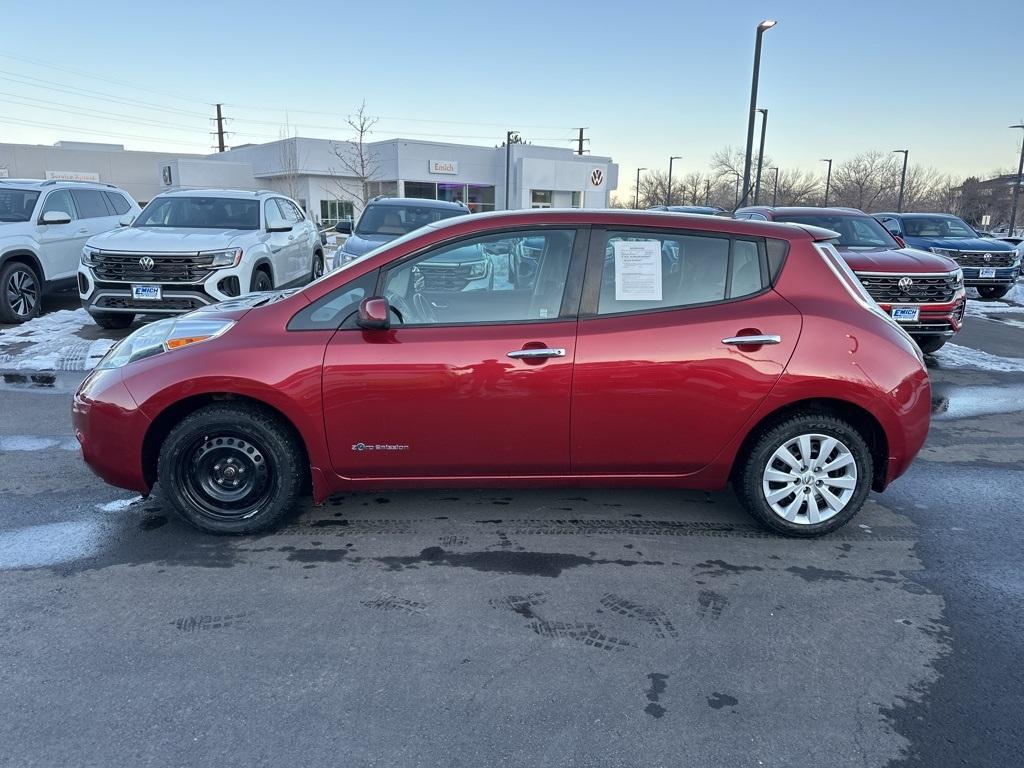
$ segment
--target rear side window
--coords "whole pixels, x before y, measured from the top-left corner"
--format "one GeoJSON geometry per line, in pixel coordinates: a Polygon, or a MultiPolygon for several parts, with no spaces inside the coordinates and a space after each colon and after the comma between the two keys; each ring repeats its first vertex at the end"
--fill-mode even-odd
{"type": "Polygon", "coordinates": [[[673,308],[714,303],[757,293],[766,286],[766,271],[763,267],[762,247],[758,241],[711,236],[682,234],[678,235],[629,232],[609,232],[606,241],[597,311],[599,315],[673,308]]]}
{"type": "Polygon", "coordinates": [[[109,208],[102,192],[97,190],[72,190],[71,193],[78,209],[80,218],[84,219],[105,217],[113,215],[112,208],[109,208]]]}
{"type": "Polygon", "coordinates": [[[123,215],[129,212],[131,208],[130,204],[121,194],[113,192],[103,192],[104,195],[116,215],[123,215]]]}

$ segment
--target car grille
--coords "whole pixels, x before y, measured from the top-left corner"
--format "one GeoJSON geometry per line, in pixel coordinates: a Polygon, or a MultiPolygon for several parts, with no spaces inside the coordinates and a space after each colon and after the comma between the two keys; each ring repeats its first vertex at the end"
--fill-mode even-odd
{"type": "Polygon", "coordinates": [[[141,312],[152,311],[180,311],[185,312],[205,306],[204,302],[197,298],[181,297],[164,297],[158,302],[142,300],[137,300],[124,296],[103,296],[96,300],[94,307],[99,308],[124,310],[133,309],[141,312]]]}
{"type": "Polygon", "coordinates": [[[875,301],[888,304],[899,303],[937,303],[953,301],[956,291],[956,279],[954,275],[930,276],[904,275],[900,274],[886,275],[874,275],[858,274],[859,279],[875,301]],[[899,283],[903,278],[909,278],[913,283],[905,288],[900,288],[899,283]]]}
{"type": "Polygon", "coordinates": [[[210,267],[213,257],[209,255],[155,254],[133,253],[133,254],[98,252],[93,255],[95,274],[99,280],[118,282],[194,283],[204,280],[212,271],[210,267]],[[154,263],[151,269],[145,269],[139,262],[147,257],[154,263]]]}
{"type": "Polygon", "coordinates": [[[1016,252],[960,251],[949,251],[950,256],[962,267],[988,267],[1003,268],[1011,266],[1016,258],[1016,252]]]}
{"type": "Polygon", "coordinates": [[[456,266],[448,266],[420,264],[417,269],[422,280],[423,290],[451,292],[457,292],[463,290],[469,282],[470,267],[462,265],[456,266]]]}

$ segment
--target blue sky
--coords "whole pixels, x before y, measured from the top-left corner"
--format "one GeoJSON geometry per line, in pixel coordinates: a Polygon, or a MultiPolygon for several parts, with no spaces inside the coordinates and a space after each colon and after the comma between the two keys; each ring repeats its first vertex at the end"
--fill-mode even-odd
{"type": "Polygon", "coordinates": [[[759,105],[770,109],[767,152],[780,166],[820,169],[822,156],[840,160],[865,150],[910,147],[911,161],[959,175],[1015,166],[1020,138],[1006,127],[1024,120],[1024,4],[1021,0],[808,2],[605,2],[478,2],[471,4],[390,0],[374,3],[180,2],[10,3],[4,9],[4,28],[25,34],[8,34],[0,55],[0,141],[47,144],[60,139],[121,142],[130,148],[201,152],[210,147],[211,103],[224,101],[234,144],[278,138],[287,113],[293,132],[308,136],[348,138],[342,119],[365,99],[371,113],[382,116],[375,138],[402,136],[495,145],[511,127],[536,143],[568,145],[576,126],[587,126],[593,153],[611,155],[621,166],[620,192],[628,189],[637,166],[664,168],[669,155],[682,155],[676,173],[705,169],[714,150],[744,142],[755,24],[764,17],[780,22],[765,37],[759,105]]]}

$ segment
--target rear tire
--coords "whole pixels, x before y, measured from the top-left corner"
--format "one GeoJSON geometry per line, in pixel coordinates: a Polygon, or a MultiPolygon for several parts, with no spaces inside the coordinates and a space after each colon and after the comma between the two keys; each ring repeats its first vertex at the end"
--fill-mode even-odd
{"type": "Polygon", "coordinates": [[[0,322],[15,324],[23,323],[38,316],[41,308],[42,292],[42,283],[33,268],[21,262],[9,261],[0,270],[0,322]]]}
{"type": "Polygon", "coordinates": [[[182,519],[200,530],[218,534],[252,534],[273,528],[291,511],[300,496],[308,470],[300,441],[291,429],[277,417],[251,405],[215,404],[206,406],[192,413],[171,430],[160,449],[158,460],[158,477],[161,493],[182,519]]]}
{"type": "Polygon", "coordinates": [[[273,283],[269,274],[264,269],[257,269],[252,275],[250,285],[250,292],[260,292],[273,290],[273,283]]]}
{"type": "Polygon", "coordinates": [[[925,337],[913,337],[923,354],[928,355],[933,354],[943,347],[948,340],[948,337],[936,336],[927,336],[925,337]]]}
{"type": "Polygon", "coordinates": [[[106,314],[91,314],[96,324],[105,329],[124,329],[130,327],[135,318],[135,314],[123,313],[110,313],[106,314]]]}
{"type": "Polygon", "coordinates": [[[324,255],[319,251],[314,253],[313,265],[311,272],[310,282],[317,280],[325,273],[325,266],[324,255]]]}
{"type": "Polygon", "coordinates": [[[736,474],[734,488],[742,504],[753,517],[772,530],[791,537],[817,537],[842,527],[860,510],[871,488],[873,477],[873,461],[865,440],[855,428],[843,419],[823,414],[797,414],[765,429],[754,439],[736,474]]]}
{"type": "Polygon", "coordinates": [[[978,286],[977,288],[980,298],[988,300],[999,299],[1005,296],[1010,290],[1012,286],[978,286]]]}

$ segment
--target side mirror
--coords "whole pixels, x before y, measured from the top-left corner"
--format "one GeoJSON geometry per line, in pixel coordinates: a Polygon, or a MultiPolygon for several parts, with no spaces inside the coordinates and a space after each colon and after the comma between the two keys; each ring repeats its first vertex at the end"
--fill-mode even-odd
{"type": "Polygon", "coordinates": [[[72,220],[71,216],[67,213],[62,211],[47,211],[41,216],[41,224],[66,224],[71,222],[72,220]]]}
{"type": "Polygon", "coordinates": [[[896,241],[899,244],[900,248],[906,248],[907,246],[906,242],[899,234],[891,233],[893,237],[896,241]]]}
{"type": "Polygon", "coordinates": [[[388,330],[390,326],[390,305],[386,299],[379,297],[370,297],[362,300],[358,309],[357,326],[367,330],[388,330]]]}
{"type": "Polygon", "coordinates": [[[293,230],[293,224],[283,219],[276,219],[272,220],[268,220],[266,229],[268,233],[289,232],[293,230]]]}
{"type": "Polygon", "coordinates": [[[132,226],[131,225],[135,219],[135,216],[131,214],[127,214],[119,218],[119,226],[124,227],[132,226]]]}
{"type": "Polygon", "coordinates": [[[352,222],[349,218],[338,222],[334,227],[334,231],[340,234],[350,235],[352,232],[352,222]]]}

